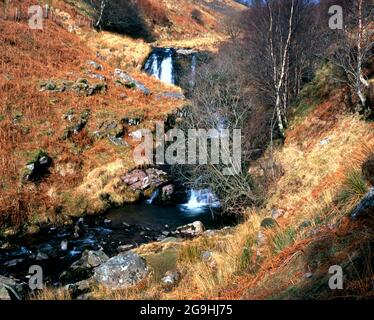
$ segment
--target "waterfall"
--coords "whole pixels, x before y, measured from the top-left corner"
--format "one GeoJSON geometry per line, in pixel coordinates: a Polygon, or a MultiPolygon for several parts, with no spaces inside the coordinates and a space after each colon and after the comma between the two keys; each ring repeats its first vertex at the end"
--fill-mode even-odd
{"type": "Polygon", "coordinates": [[[191,78],[190,82],[191,86],[194,86],[195,85],[196,73],[196,69],[197,61],[196,54],[194,54],[192,55],[191,70],[191,78]]]}
{"type": "Polygon", "coordinates": [[[206,189],[196,190],[192,189],[189,193],[189,199],[187,203],[182,205],[183,210],[197,211],[202,210],[208,208],[219,208],[220,206],[220,202],[210,189],[206,189]]]}
{"type": "Polygon", "coordinates": [[[152,204],[154,200],[158,197],[159,193],[159,189],[156,189],[152,194],[150,198],[150,199],[147,200],[147,202],[148,204],[152,204]]]}
{"type": "Polygon", "coordinates": [[[175,84],[174,68],[174,64],[173,57],[175,54],[175,50],[170,48],[155,48],[149,57],[143,69],[149,74],[166,83],[175,84]]]}

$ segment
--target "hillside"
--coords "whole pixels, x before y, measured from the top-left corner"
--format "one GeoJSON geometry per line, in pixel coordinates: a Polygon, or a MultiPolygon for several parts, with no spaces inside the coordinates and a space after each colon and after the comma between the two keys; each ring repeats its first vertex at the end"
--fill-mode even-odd
{"type": "MultiPolygon", "coordinates": [[[[199,238],[181,243],[155,243],[142,246],[135,250],[145,257],[154,272],[145,284],[131,290],[111,292],[100,286],[93,293],[93,298],[134,299],[302,299],[372,298],[373,262],[373,220],[370,214],[353,220],[350,214],[368,191],[372,183],[364,177],[365,169],[373,162],[374,142],[374,124],[362,121],[359,116],[347,114],[343,90],[330,85],[325,70],[321,70],[314,82],[304,89],[304,98],[299,104],[308,106],[295,114],[284,145],[276,150],[273,155],[277,164],[281,166],[283,173],[280,178],[271,188],[264,209],[248,209],[245,221],[236,227],[214,232],[208,230],[199,238]],[[334,265],[342,266],[345,274],[344,290],[330,290],[328,286],[330,274],[328,269],[334,265]],[[178,270],[181,278],[170,290],[160,279],[168,270],[178,270]]],[[[260,179],[267,173],[262,170],[270,160],[267,153],[252,165],[251,171],[260,179]]]]}
{"type": "MultiPolygon", "coordinates": [[[[113,122],[115,126],[114,132],[119,138],[124,133],[135,131],[136,127],[123,127],[121,119],[142,119],[142,127],[152,126],[149,120],[163,119],[171,112],[181,106],[186,102],[157,95],[166,92],[180,92],[179,88],[167,86],[141,72],[133,70],[131,74],[139,81],[145,85],[152,94],[147,94],[123,83],[117,84],[114,75],[115,66],[91,49],[75,34],[65,29],[67,20],[45,20],[44,30],[30,30],[26,20],[17,22],[11,20],[2,22],[0,40],[1,50],[0,57],[2,72],[1,83],[0,136],[1,168],[3,178],[1,182],[1,226],[22,226],[27,229],[27,220],[31,223],[59,222],[67,217],[58,214],[62,202],[64,211],[76,214],[85,209],[87,201],[72,190],[78,187],[92,170],[101,168],[101,174],[105,176],[105,168],[113,163],[117,166],[114,174],[119,174],[131,168],[131,147],[125,147],[132,142],[129,136],[117,145],[107,139],[95,137],[94,133],[113,122]],[[22,179],[27,164],[35,158],[40,150],[48,154],[53,160],[53,167],[47,179],[40,184],[25,183],[22,179]],[[85,122],[79,130],[73,128],[81,124],[85,122]],[[72,127],[76,134],[69,135],[72,127]]],[[[20,5],[25,11],[30,1],[20,1],[20,5]]],[[[99,203],[99,208],[91,208],[93,212],[103,209],[99,203]]]]}
{"type": "MultiPolygon", "coordinates": [[[[366,82],[362,89],[368,98],[361,108],[355,89],[330,60],[318,57],[305,43],[313,43],[308,24],[297,31],[294,41],[276,41],[275,55],[283,57],[284,43],[294,49],[283,64],[268,54],[268,45],[258,30],[241,30],[237,38],[227,35],[227,19],[235,19],[247,7],[234,0],[150,0],[118,1],[122,11],[108,10],[102,24],[95,29],[91,19],[97,19],[98,9],[96,1],[53,0],[42,30],[31,29],[26,13],[15,19],[14,11],[25,13],[33,1],[14,0],[9,8],[11,17],[0,21],[0,243],[0,299],[49,299],[180,300],[372,299],[374,275],[373,191],[374,185],[374,123],[372,119],[374,92],[374,56],[361,66],[360,75],[366,82]],[[243,153],[239,157],[244,171],[226,178],[213,164],[208,169],[219,172],[218,179],[211,179],[199,162],[191,171],[173,170],[180,163],[135,163],[134,151],[140,141],[155,149],[172,143],[194,127],[215,128],[223,140],[222,126],[241,128],[243,153]],[[35,290],[28,286],[29,266],[36,264],[44,268],[43,290],[35,290]],[[340,266],[344,273],[344,290],[330,290],[331,266],[340,266]],[[156,130],[158,120],[168,129],[180,129],[174,137],[156,130]],[[229,209],[223,206],[225,198],[238,195],[229,209]],[[142,129],[151,133],[143,141],[142,129]]],[[[157,158],[143,150],[140,156],[157,158]]],[[[347,48],[356,53],[356,46],[347,48]]],[[[6,10],[3,0],[0,10],[6,10]]]]}

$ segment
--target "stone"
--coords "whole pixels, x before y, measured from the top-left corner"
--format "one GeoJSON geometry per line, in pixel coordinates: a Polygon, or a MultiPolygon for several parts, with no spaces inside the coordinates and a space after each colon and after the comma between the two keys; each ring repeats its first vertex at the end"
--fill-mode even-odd
{"type": "Polygon", "coordinates": [[[3,266],[12,267],[13,267],[23,262],[25,260],[18,258],[20,259],[14,259],[7,261],[3,263],[3,266]]]}
{"type": "Polygon", "coordinates": [[[261,228],[274,228],[278,226],[278,224],[275,219],[271,218],[264,218],[261,223],[261,228]]]}
{"type": "Polygon", "coordinates": [[[205,262],[209,261],[212,257],[212,252],[210,251],[204,251],[201,256],[202,260],[205,262]]]}
{"type": "Polygon", "coordinates": [[[122,289],[130,287],[138,283],[148,275],[148,268],[146,264],[145,259],[140,256],[132,251],[128,251],[111,258],[106,262],[98,267],[94,271],[94,278],[99,284],[103,285],[108,288],[113,289],[122,289]]]}
{"type": "Polygon", "coordinates": [[[24,181],[37,182],[41,180],[45,175],[49,173],[49,169],[52,164],[52,158],[46,153],[42,150],[38,150],[34,156],[33,155],[33,159],[28,162],[24,171],[23,178],[24,181]]]}
{"type": "Polygon", "coordinates": [[[363,217],[371,215],[374,213],[374,187],[369,190],[369,191],[363,198],[360,202],[354,209],[351,214],[352,219],[355,219],[359,217],[363,217]]]}
{"type": "Polygon", "coordinates": [[[0,284],[0,300],[11,300],[11,297],[6,287],[0,284]]]}
{"type": "Polygon", "coordinates": [[[120,69],[116,69],[114,73],[114,75],[119,81],[115,82],[119,85],[122,85],[128,88],[135,88],[141,91],[146,95],[150,95],[150,90],[142,83],[138,81],[128,74],[120,69]]]}
{"type": "Polygon", "coordinates": [[[159,242],[164,243],[174,243],[181,242],[182,240],[182,239],[174,237],[168,237],[163,239],[159,242]]]}
{"type": "Polygon", "coordinates": [[[49,259],[49,256],[46,254],[42,252],[38,251],[36,256],[36,260],[38,261],[47,260],[49,259]]]}
{"type": "Polygon", "coordinates": [[[97,251],[85,250],[80,259],[74,262],[68,269],[60,275],[60,280],[66,282],[70,282],[84,279],[92,275],[92,270],[97,267],[106,262],[110,258],[102,251],[97,251]]]}
{"type": "Polygon", "coordinates": [[[0,300],[10,300],[14,299],[21,300],[21,294],[24,288],[21,284],[16,284],[18,283],[14,280],[1,275],[0,276],[0,300]]]}
{"type": "Polygon", "coordinates": [[[286,210],[273,208],[271,211],[272,219],[276,220],[279,219],[279,218],[284,216],[286,212],[284,211],[286,210]]]}
{"type": "Polygon", "coordinates": [[[174,185],[170,184],[167,185],[162,187],[161,198],[162,196],[162,201],[167,202],[165,201],[170,201],[175,190],[174,185]]]}
{"type": "Polygon", "coordinates": [[[200,221],[196,221],[194,222],[177,228],[177,229],[180,233],[186,235],[195,236],[203,234],[205,230],[205,228],[202,222],[200,221]]]}
{"type": "Polygon", "coordinates": [[[71,266],[74,268],[93,268],[98,266],[107,261],[110,258],[102,251],[98,251],[86,250],[82,255],[82,257],[71,266]]]}
{"type": "Polygon", "coordinates": [[[142,191],[150,187],[154,188],[154,189],[159,187],[168,182],[166,173],[160,170],[154,169],[147,169],[146,171],[138,169],[135,169],[126,175],[122,177],[122,181],[129,186],[131,190],[135,191],[137,190],[142,191]]]}
{"type": "Polygon", "coordinates": [[[122,245],[117,247],[117,250],[119,253],[128,251],[134,248],[134,245],[130,244],[126,244],[128,245],[122,245]]]}
{"type": "Polygon", "coordinates": [[[108,139],[113,145],[121,147],[125,147],[129,146],[127,142],[125,141],[120,137],[108,136],[108,139]]]}
{"type": "Polygon", "coordinates": [[[92,60],[89,60],[85,63],[96,70],[98,70],[103,71],[104,69],[104,67],[100,64],[92,60]]]}
{"type": "Polygon", "coordinates": [[[169,288],[176,285],[179,281],[180,280],[180,276],[179,272],[175,271],[167,271],[164,276],[161,280],[164,286],[169,287],[169,288]]]}
{"type": "Polygon", "coordinates": [[[129,132],[129,136],[133,138],[133,139],[140,140],[142,137],[142,132],[141,130],[137,130],[135,131],[134,131],[130,133],[129,132]]]}
{"type": "Polygon", "coordinates": [[[156,95],[156,98],[165,98],[177,100],[185,100],[186,98],[183,93],[175,92],[163,92],[156,95]]]}
{"type": "Polygon", "coordinates": [[[97,79],[103,82],[106,81],[106,77],[100,74],[94,73],[87,73],[87,76],[93,79],[97,79]]]}

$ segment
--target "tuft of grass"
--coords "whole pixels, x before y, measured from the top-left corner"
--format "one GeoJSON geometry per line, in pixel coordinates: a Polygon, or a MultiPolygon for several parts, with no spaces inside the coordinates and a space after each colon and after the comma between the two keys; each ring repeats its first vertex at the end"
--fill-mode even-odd
{"type": "Polygon", "coordinates": [[[338,198],[338,200],[344,204],[349,205],[353,205],[357,203],[367,192],[369,187],[367,182],[360,170],[353,169],[347,172],[345,179],[342,184],[342,189],[338,198]]]}
{"type": "Polygon", "coordinates": [[[278,254],[279,253],[284,249],[288,247],[294,243],[297,237],[297,230],[292,227],[288,227],[287,229],[279,231],[274,234],[272,238],[273,249],[274,253],[278,254]]]}

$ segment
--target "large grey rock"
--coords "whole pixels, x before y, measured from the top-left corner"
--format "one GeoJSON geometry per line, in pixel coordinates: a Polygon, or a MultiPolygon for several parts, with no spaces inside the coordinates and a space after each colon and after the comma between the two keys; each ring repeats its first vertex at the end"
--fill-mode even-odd
{"type": "Polygon", "coordinates": [[[21,296],[20,292],[23,290],[22,285],[18,284],[15,280],[0,275],[0,300],[10,300],[13,298],[20,300],[21,300],[21,296]]]}
{"type": "Polygon", "coordinates": [[[82,256],[79,260],[72,264],[71,268],[93,268],[98,266],[105,262],[110,258],[102,251],[90,251],[86,250],[82,255],[82,256]]]}
{"type": "Polygon", "coordinates": [[[121,289],[129,287],[134,285],[138,283],[148,275],[148,269],[145,260],[137,254],[129,250],[128,252],[120,254],[110,259],[106,262],[94,270],[94,279],[100,284],[112,289],[121,289]]]}
{"type": "Polygon", "coordinates": [[[362,216],[367,216],[374,213],[374,187],[369,190],[369,191],[360,202],[352,212],[351,215],[352,218],[355,219],[362,216]]]}
{"type": "Polygon", "coordinates": [[[97,267],[102,264],[106,262],[109,258],[103,251],[90,251],[86,250],[82,255],[82,257],[71,265],[68,270],[64,271],[60,276],[60,280],[67,282],[73,282],[85,279],[92,275],[93,268],[97,267]]]}
{"type": "Polygon", "coordinates": [[[196,221],[194,222],[177,228],[177,229],[180,233],[186,235],[195,236],[203,234],[205,230],[205,228],[202,222],[200,221],[196,221]]]}

